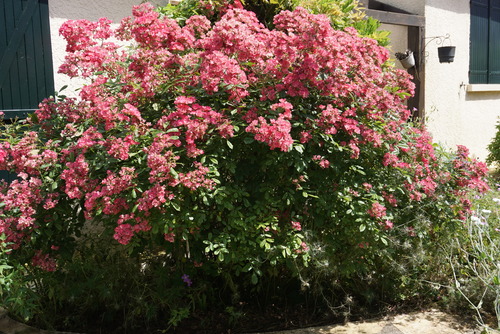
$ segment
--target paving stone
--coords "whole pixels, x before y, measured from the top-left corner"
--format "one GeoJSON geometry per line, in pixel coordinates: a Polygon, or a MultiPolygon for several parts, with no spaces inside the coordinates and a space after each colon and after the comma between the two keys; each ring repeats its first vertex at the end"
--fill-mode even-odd
{"type": "Polygon", "coordinates": [[[397,328],[397,327],[392,324],[389,324],[385,326],[380,333],[381,334],[405,334],[397,328]]]}

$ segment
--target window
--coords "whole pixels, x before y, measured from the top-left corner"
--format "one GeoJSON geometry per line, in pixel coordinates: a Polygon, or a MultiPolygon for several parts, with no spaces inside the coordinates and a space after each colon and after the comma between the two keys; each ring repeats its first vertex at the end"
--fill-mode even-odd
{"type": "Polygon", "coordinates": [[[469,83],[474,84],[496,84],[500,83],[500,0],[471,0],[470,52],[469,79],[469,83]]]}

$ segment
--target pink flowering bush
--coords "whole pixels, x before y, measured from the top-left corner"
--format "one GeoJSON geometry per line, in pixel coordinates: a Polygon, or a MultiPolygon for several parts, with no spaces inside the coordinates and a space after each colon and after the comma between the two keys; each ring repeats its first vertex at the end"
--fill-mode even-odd
{"type": "MultiPolygon", "coordinates": [[[[99,234],[101,246],[112,247],[137,260],[137,275],[146,275],[162,268],[169,285],[194,297],[213,289],[229,290],[234,298],[278,277],[299,278],[304,287],[310,286],[319,271],[356,291],[356,284],[377,270],[395,289],[398,276],[387,266],[411,253],[411,245],[426,245],[431,253],[434,241],[456,229],[470,209],[468,194],[471,190],[485,191],[485,166],[469,158],[466,149],[461,146],[455,156],[439,153],[426,130],[409,123],[410,112],[404,104],[414,89],[407,72],[396,70],[388,63],[389,53],[372,39],[359,37],[355,29],[334,30],[326,16],[310,14],[302,8],[282,12],[274,18],[275,30],[266,29],[252,13],[239,8],[229,9],[214,25],[204,16],[192,16],[181,25],[145,4],[133,8],[133,16],[124,19],[117,29],[112,29],[109,21],[66,21],[59,32],[68,40],[66,61],[58,71],[88,80],[77,98],[57,97],[45,100],[25,124],[7,125],[0,144],[0,169],[18,174],[12,184],[0,183],[0,230],[12,250],[9,257],[39,270],[66,277],[77,260],[89,255],[82,251],[86,235],[99,234]],[[216,277],[222,278],[222,282],[207,286],[216,277]],[[112,37],[131,47],[109,41],[112,37]]],[[[190,305],[203,299],[186,300],[185,296],[176,299],[190,305]]],[[[170,310],[170,317],[185,314],[170,310]]]]}

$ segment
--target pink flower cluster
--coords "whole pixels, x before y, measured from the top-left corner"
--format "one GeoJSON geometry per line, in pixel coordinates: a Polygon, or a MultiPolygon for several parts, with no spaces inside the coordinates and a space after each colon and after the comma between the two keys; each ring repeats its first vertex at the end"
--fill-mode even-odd
{"type": "Polygon", "coordinates": [[[41,268],[43,270],[51,272],[56,270],[57,268],[57,263],[55,259],[51,257],[47,254],[42,253],[42,251],[38,250],[32,259],[32,264],[37,267],[41,268]]]}
{"type": "Polygon", "coordinates": [[[378,202],[374,202],[368,212],[369,215],[375,218],[383,218],[386,214],[386,208],[378,202]]]}
{"type": "Polygon", "coordinates": [[[61,179],[66,181],[65,189],[65,193],[71,198],[76,199],[82,198],[87,190],[87,184],[89,169],[89,165],[85,159],[84,155],[79,155],[74,162],[67,162],[66,165],[68,168],[63,171],[61,175],[61,179]]]}
{"type": "MultiPolygon", "coordinates": [[[[118,66],[124,60],[110,61],[100,69],[113,74],[119,73],[125,84],[118,95],[140,98],[153,96],[155,88],[174,77],[186,79],[176,82],[179,91],[188,92],[200,84],[208,96],[223,91],[229,100],[239,102],[249,96],[251,89],[258,89],[262,92],[261,99],[273,101],[279,93],[293,97],[308,97],[311,89],[333,98],[322,110],[316,122],[309,122],[310,128],[300,132],[299,142],[306,143],[312,139],[312,133],[318,128],[328,134],[345,133],[353,138],[344,144],[351,150],[353,159],[359,156],[359,146],[364,143],[372,143],[378,147],[386,135],[362,124],[357,119],[361,114],[372,120],[381,119],[386,112],[396,114],[395,122],[404,122],[410,113],[402,103],[403,99],[400,95],[388,92],[385,88],[392,83],[404,91],[413,89],[406,72],[384,71],[382,65],[388,58],[388,52],[369,39],[360,39],[354,30],[334,31],[326,17],[311,14],[299,7],[293,13],[286,11],[275,17],[276,30],[269,30],[259,23],[254,13],[241,10],[236,4],[211,28],[207,20],[199,16],[191,18],[183,28],[174,21],[153,11],[151,5],[142,5],[134,8],[133,17],[123,20],[116,32],[110,31],[106,20],[92,25],[88,22],[68,22],[60,31],[67,38],[71,38],[82,29],[97,29],[98,33],[69,44],[68,57],[97,45],[97,40],[112,35],[124,40],[133,39],[141,46],[131,58],[132,62],[126,68],[118,66]],[[365,102],[356,109],[344,107],[354,98],[362,98],[365,102]]],[[[190,102],[176,102],[177,112],[169,112],[158,125],[186,126],[185,140],[190,154],[194,157],[203,153],[194,142],[202,138],[210,124],[215,125],[228,136],[232,135],[232,126],[220,113],[190,102]],[[206,122],[208,113],[219,113],[219,119],[206,122]]],[[[285,101],[273,102],[268,110],[259,110],[254,118],[248,119],[247,132],[254,134],[256,140],[266,143],[270,148],[288,152],[293,144],[291,117],[292,104],[285,101]],[[277,107],[284,112],[276,113],[277,107]]],[[[116,125],[116,121],[126,108],[115,110],[112,106],[117,100],[116,96],[105,95],[102,88],[108,81],[102,74],[81,92],[90,103],[90,108],[110,128],[116,125]]],[[[329,163],[327,159],[321,163],[321,168],[327,168],[329,163]]],[[[118,54],[103,46],[103,52],[118,54]]],[[[67,62],[73,64],[73,60],[69,57],[67,62]]],[[[126,153],[117,153],[122,158],[126,153]]]]}
{"type": "Polygon", "coordinates": [[[295,231],[300,231],[302,230],[301,223],[297,221],[292,221],[291,224],[292,225],[292,229],[297,230],[295,231]]]}
{"type": "Polygon", "coordinates": [[[277,148],[284,152],[286,152],[290,150],[293,143],[293,140],[290,134],[291,129],[291,125],[286,116],[282,114],[276,119],[270,119],[270,125],[264,117],[260,117],[256,120],[252,121],[245,131],[255,134],[255,139],[268,144],[271,149],[277,148]]]}
{"type": "Polygon", "coordinates": [[[135,234],[142,231],[145,232],[149,231],[152,228],[149,223],[148,220],[142,217],[135,216],[134,214],[122,214],[117,221],[118,225],[115,229],[114,239],[118,241],[120,244],[127,245],[135,234]]]}
{"type": "Polygon", "coordinates": [[[219,112],[214,111],[211,107],[199,105],[195,103],[196,99],[192,97],[181,96],[176,98],[175,102],[176,110],[161,118],[158,123],[159,128],[166,128],[170,127],[177,128],[185,128],[184,134],[185,144],[187,151],[187,156],[194,157],[204,153],[203,150],[197,149],[196,141],[202,141],[206,135],[210,127],[214,127],[223,138],[233,137],[233,128],[229,121],[219,112]]]}
{"type": "Polygon", "coordinates": [[[22,240],[38,227],[36,219],[37,213],[36,208],[44,201],[40,188],[42,184],[42,180],[36,177],[31,177],[25,173],[21,173],[17,176],[20,178],[13,181],[8,188],[3,185],[0,194],[0,201],[3,205],[0,209],[0,234],[5,234],[7,237],[6,241],[13,244],[11,247],[15,249],[19,247],[22,240]]]}

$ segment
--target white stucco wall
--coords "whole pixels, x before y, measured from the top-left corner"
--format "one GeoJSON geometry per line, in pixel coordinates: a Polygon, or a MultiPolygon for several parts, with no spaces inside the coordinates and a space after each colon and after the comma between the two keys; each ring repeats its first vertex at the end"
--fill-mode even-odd
{"type": "Polygon", "coordinates": [[[439,63],[437,52],[438,45],[432,40],[427,45],[425,103],[427,125],[435,140],[453,149],[458,145],[464,145],[468,147],[473,155],[484,161],[488,153],[487,146],[495,134],[495,125],[500,112],[500,92],[475,93],[467,92],[469,61],[469,45],[470,15],[469,0],[428,0],[425,12],[426,20],[426,37],[450,35],[451,43],[445,41],[444,45],[456,45],[456,55],[453,63],[439,63]]]}

